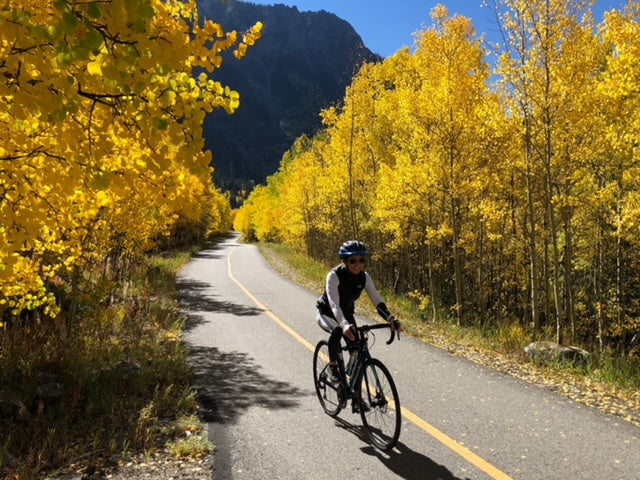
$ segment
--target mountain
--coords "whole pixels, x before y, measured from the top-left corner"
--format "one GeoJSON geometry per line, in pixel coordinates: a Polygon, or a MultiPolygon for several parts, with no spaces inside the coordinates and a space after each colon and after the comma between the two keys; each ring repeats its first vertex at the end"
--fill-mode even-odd
{"type": "Polygon", "coordinates": [[[261,183],[278,169],[282,156],[302,133],[312,136],[321,125],[319,114],[322,109],[341,101],[353,75],[362,63],[380,61],[380,57],[365,47],[360,37],[350,24],[330,12],[301,12],[295,7],[289,7],[281,4],[268,6],[233,0],[199,0],[200,16],[221,24],[225,31],[235,30],[243,32],[260,20],[264,24],[262,37],[240,62],[228,54],[221,68],[212,77],[240,93],[240,108],[231,116],[222,111],[215,111],[207,117],[204,127],[206,148],[212,150],[216,184],[222,188],[235,191],[247,183],[261,183]]]}

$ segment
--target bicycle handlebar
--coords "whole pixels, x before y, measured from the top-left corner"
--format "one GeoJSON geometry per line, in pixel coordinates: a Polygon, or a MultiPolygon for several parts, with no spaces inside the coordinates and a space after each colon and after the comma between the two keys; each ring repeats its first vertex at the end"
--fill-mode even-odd
{"type": "Polygon", "coordinates": [[[400,338],[399,333],[392,329],[390,323],[385,323],[383,324],[365,325],[357,327],[359,332],[365,332],[371,330],[381,329],[388,328],[392,331],[389,340],[386,342],[388,346],[390,344],[394,341],[397,332],[398,341],[400,338]]]}

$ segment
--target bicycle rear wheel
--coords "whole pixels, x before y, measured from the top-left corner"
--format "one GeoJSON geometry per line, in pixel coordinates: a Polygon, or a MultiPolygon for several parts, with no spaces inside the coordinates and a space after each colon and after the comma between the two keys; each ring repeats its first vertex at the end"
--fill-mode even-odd
{"type": "Polygon", "coordinates": [[[365,428],[373,445],[383,451],[391,450],[396,444],[400,435],[401,421],[401,414],[399,396],[394,382],[386,366],[380,361],[376,359],[370,359],[364,364],[357,392],[360,414],[365,428]]]}
{"type": "Polygon", "coordinates": [[[320,403],[325,413],[333,417],[337,416],[342,409],[344,394],[344,387],[341,383],[337,385],[333,384],[328,381],[329,373],[329,346],[327,341],[321,340],[316,346],[313,358],[313,372],[315,389],[320,403]]]}

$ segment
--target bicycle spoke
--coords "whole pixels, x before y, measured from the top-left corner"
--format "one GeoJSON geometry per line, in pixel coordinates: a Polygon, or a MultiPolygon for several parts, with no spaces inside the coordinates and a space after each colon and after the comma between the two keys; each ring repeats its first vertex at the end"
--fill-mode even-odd
{"type": "Polygon", "coordinates": [[[379,360],[372,359],[364,366],[359,400],[361,417],[364,425],[374,446],[383,450],[388,450],[394,447],[399,437],[401,420],[399,399],[396,387],[390,374],[386,368],[379,360]]]}

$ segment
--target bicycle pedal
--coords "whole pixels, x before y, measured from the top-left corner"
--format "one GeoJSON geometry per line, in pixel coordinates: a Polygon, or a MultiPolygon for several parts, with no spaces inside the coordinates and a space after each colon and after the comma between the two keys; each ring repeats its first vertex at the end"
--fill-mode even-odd
{"type": "MultiPolygon", "coordinates": [[[[361,413],[360,412],[360,408],[358,403],[357,402],[353,402],[355,403],[352,403],[352,413],[357,414],[361,413]]],[[[365,413],[370,411],[371,410],[369,406],[366,404],[364,404],[363,409],[365,413]]]]}

